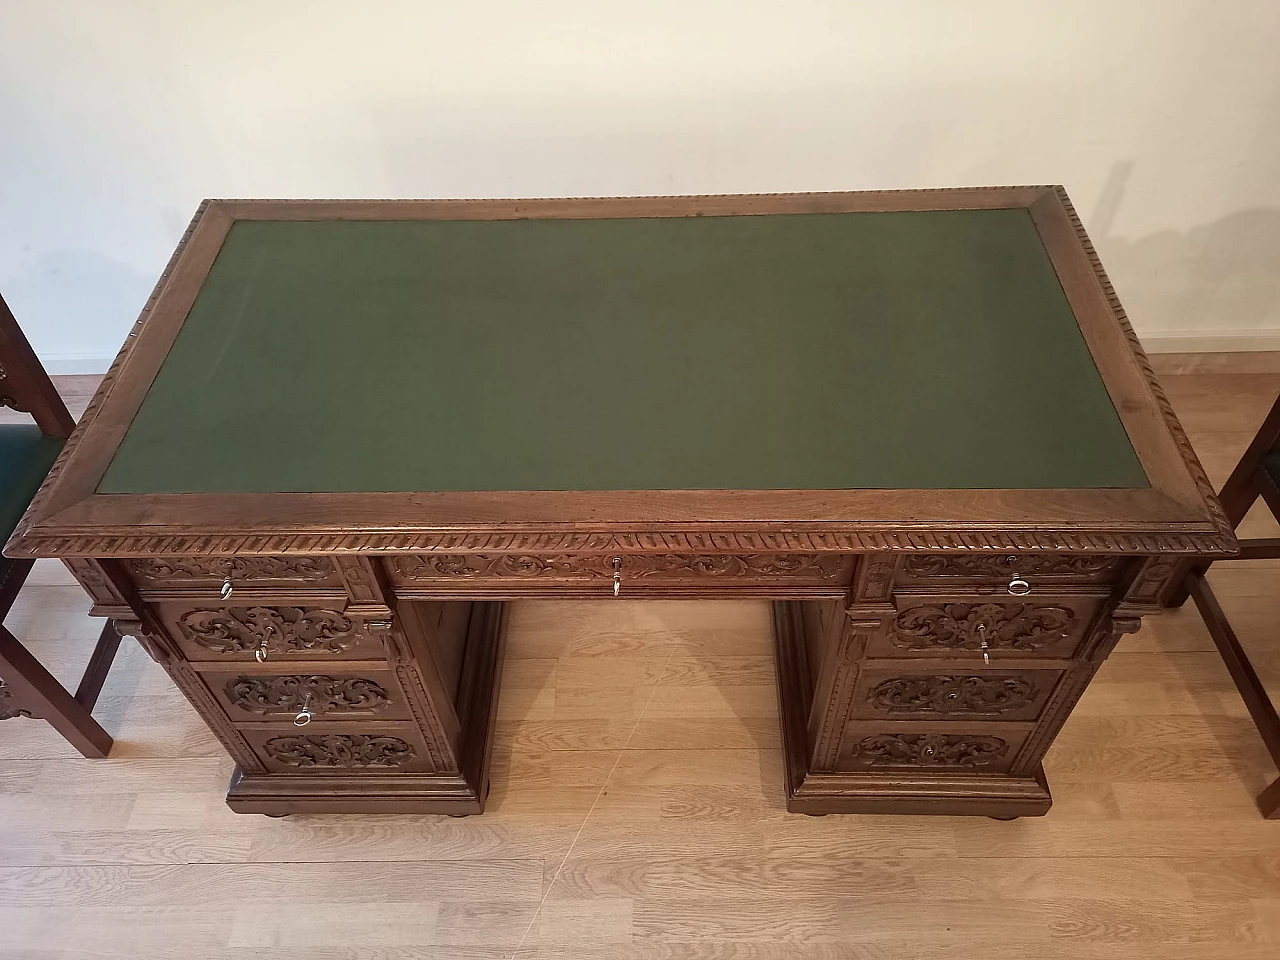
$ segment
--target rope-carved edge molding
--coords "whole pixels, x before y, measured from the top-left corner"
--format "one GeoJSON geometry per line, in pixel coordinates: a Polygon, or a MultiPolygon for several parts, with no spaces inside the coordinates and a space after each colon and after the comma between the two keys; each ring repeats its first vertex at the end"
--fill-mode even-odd
{"type": "Polygon", "coordinates": [[[942,531],[902,533],[887,531],[831,532],[775,532],[741,531],[720,533],[692,532],[610,531],[586,532],[534,531],[513,534],[487,531],[441,533],[367,532],[326,533],[303,532],[260,535],[141,535],[27,536],[23,549],[40,555],[102,557],[207,556],[211,555],[385,553],[578,553],[863,552],[1054,552],[1132,555],[1172,554],[1181,555],[1234,555],[1234,541],[1214,534],[985,531],[980,532],[942,531]]]}
{"type": "MultiPolygon", "coordinates": [[[[65,465],[115,383],[199,223],[215,201],[201,203],[134,326],[14,535],[24,537],[23,552],[34,556],[93,557],[221,556],[261,554],[410,553],[478,553],[849,552],[1058,552],[1133,555],[1172,554],[1230,556],[1237,550],[1231,527],[1171,405],[1165,395],[1073,206],[1061,186],[1028,188],[1052,190],[1062,204],[1163,417],[1210,514],[1212,531],[1127,531],[925,530],[877,529],[714,532],[617,528],[597,531],[530,530],[512,533],[489,530],[409,531],[293,531],[258,535],[185,533],[181,535],[114,534],[103,530],[74,534],[43,535],[31,532],[32,518],[44,515],[44,506],[65,465]]],[[[989,186],[928,191],[876,191],[892,193],[985,191],[989,186]]]]}

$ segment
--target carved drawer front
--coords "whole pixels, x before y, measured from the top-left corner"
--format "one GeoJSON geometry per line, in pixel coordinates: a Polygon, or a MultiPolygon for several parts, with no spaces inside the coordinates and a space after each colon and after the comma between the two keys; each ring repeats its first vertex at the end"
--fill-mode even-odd
{"type": "Polygon", "coordinates": [[[313,721],[301,729],[289,723],[240,724],[236,726],[270,773],[301,775],[386,774],[434,771],[435,767],[417,726],[412,723],[368,721],[361,723],[339,723],[324,721],[313,721]]]}
{"type": "Polygon", "coordinates": [[[208,593],[211,598],[219,598],[229,580],[232,597],[236,588],[284,590],[342,588],[342,579],[331,559],[320,556],[246,556],[242,557],[178,557],[133,559],[126,561],[135,582],[144,595],[178,592],[187,593],[208,593]]]}
{"type": "Polygon", "coordinates": [[[868,643],[867,656],[904,658],[947,657],[982,660],[984,651],[991,662],[1010,657],[1070,658],[1084,639],[1107,595],[1096,587],[1093,596],[1080,592],[1021,597],[945,594],[896,593],[894,600],[898,613],[868,643]]]}
{"type": "Polygon", "coordinates": [[[909,720],[916,719],[1018,721],[1030,721],[1037,718],[1064,671],[1051,669],[1013,669],[985,668],[968,661],[952,664],[929,664],[926,671],[919,662],[905,662],[889,667],[880,665],[865,667],[858,679],[853,702],[853,717],[867,719],[909,720]]]}
{"type": "Polygon", "coordinates": [[[203,668],[201,677],[228,716],[235,722],[302,721],[304,729],[316,721],[411,720],[412,715],[393,673],[380,663],[356,666],[315,663],[290,664],[287,672],[279,667],[268,673],[256,664],[245,663],[238,668],[203,668]]]}
{"type": "Polygon", "coordinates": [[[1013,595],[1038,595],[1039,587],[1060,584],[1112,583],[1118,576],[1125,558],[1100,555],[1030,554],[1007,554],[908,555],[899,563],[894,580],[901,584],[931,584],[960,583],[988,587],[991,591],[1013,595]]]}
{"type": "Polygon", "coordinates": [[[563,595],[563,587],[576,594],[607,596],[618,596],[695,593],[724,588],[727,593],[771,595],[780,591],[801,596],[842,596],[850,581],[855,557],[846,554],[582,555],[439,555],[395,556],[387,560],[388,577],[397,586],[407,588],[421,587],[437,594],[535,594],[553,589],[563,595]]]}
{"type": "Polygon", "coordinates": [[[385,655],[383,639],[388,631],[378,629],[379,623],[350,616],[336,603],[331,606],[250,605],[196,606],[185,604],[162,603],[155,605],[162,619],[187,658],[193,661],[254,661],[271,664],[302,660],[382,659],[385,655]]]}
{"type": "Polygon", "coordinates": [[[854,721],[845,726],[836,767],[841,771],[905,772],[946,774],[967,773],[1002,773],[1008,771],[1020,746],[1032,729],[1032,724],[968,724],[909,722],[896,723],[854,721]]]}

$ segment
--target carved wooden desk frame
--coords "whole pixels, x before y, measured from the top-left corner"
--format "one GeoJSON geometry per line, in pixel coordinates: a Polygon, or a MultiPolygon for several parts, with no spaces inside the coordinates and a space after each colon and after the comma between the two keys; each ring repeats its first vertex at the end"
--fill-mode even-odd
{"type": "Polygon", "coordinates": [[[9,556],[63,558],[94,600],[94,614],[112,617],[163,665],[240,765],[228,801],[241,812],[418,811],[477,813],[483,809],[507,600],[525,597],[608,597],[684,597],[772,599],[790,808],[806,812],[978,813],[1002,817],[1044,813],[1051,804],[1040,759],[1115,640],[1155,610],[1181,557],[1230,555],[1235,538],[1063,190],[1055,186],[959,190],[670,198],[474,201],[208,201],[202,206],[84,417],[9,545],[9,556]],[[1130,489],[992,490],[637,490],[584,494],[569,491],[100,495],[96,488],[174,340],[233,222],[246,219],[476,219],[693,216],[1013,208],[1028,209],[1150,486],[1130,489]]]}

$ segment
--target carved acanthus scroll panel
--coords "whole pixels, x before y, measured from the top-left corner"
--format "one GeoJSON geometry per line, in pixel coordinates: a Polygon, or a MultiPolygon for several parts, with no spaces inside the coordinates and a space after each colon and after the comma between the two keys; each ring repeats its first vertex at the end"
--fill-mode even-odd
{"type": "Polygon", "coordinates": [[[411,723],[356,721],[330,722],[314,721],[302,728],[283,723],[242,724],[239,728],[269,773],[305,775],[328,774],[434,772],[435,768],[417,727],[411,723]]]}
{"type": "Polygon", "coordinates": [[[329,607],[255,604],[191,605],[161,603],[155,605],[168,631],[188,659],[195,661],[255,660],[265,663],[302,660],[381,659],[387,654],[383,639],[387,632],[382,622],[365,621],[342,610],[329,607]]]}
{"type": "Polygon", "coordinates": [[[875,661],[863,671],[854,700],[853,715],[858,718],[904,720],[916,719],[1029,721],[1038,718],[1063,673],[1062,669],[1009,669],[976,667],[972,664],[950,663],[922,671],[918,662],[889,667],[875,661]]]}
{"type": "Polygon", "coordinates": [[[1019,748],[1031,729],[1028,723],[993,723],[971,724],[945,723],[892,723],[855,721],[850,723],[845,731],[837,767],[841,771],[869,771],[935,773],[1003,773],[1008,771],[1019,748]]]}
{"type": "Polygon", "coordinates": [[[347,670],[334,668],[337,664],[313,665],[291,664],[280,667],[278,672],[265,672],[242,663],[238,669],[202,668],[202,677],[229,717],[237,721],[290,720],[305,708],[316,720],[359,719],[396,720],[413,718],[406,699],[391,669],[369,667],[347,670]]]}
{"type": "Polygon", "coordinates": [[[1105,588],[1081,588],[1080,592],[1047,594],[1027,598],[899,593],[894,597],[897,612],[886,629],[877,635],[868,648],[868,656],[903,658],[930,657],[981,657],[985,651],[988,660],[1012,657],[1071,658],[1095,621],[1106,595],[1105,588]]]}

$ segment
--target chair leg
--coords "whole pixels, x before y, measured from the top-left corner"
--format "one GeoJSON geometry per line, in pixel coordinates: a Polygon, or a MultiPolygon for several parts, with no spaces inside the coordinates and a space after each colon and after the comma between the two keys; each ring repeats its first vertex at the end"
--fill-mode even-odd
{"type": "Polygon", "coordinates": [[[108,619],[105,624],[91,656],[90,660],[74,695],[74,699],[86,710],[92,712],[117,652],[121,641],[121,636],[115,629],[114,621],[108,619]]]}
{"type": "MultiPolygon", "coordinates": [[[[1209,584],[1200,574],[1193,572],[1188,578],[1188,587],[1224,662],[1274,762],[1280,767],[1280,717],[1229,623],[1209,584]]],[[[1280,791],[1276,798],[1280,802],[1280,791]]]]}
{"type": "Polygon", "coordinates": [[[1257,804],[1265,819],[1280,820],[1280,777],[1257,796],[1257,804]]]}
{"type": "Polygon", "coordinates": [[[47,721],[84,756],[90,758],[106,758],[113,743],[112,738],[91,715],[22,645],[6,628],[0,625],[0,674],[12,699],[24,714],[47,721]]]}

